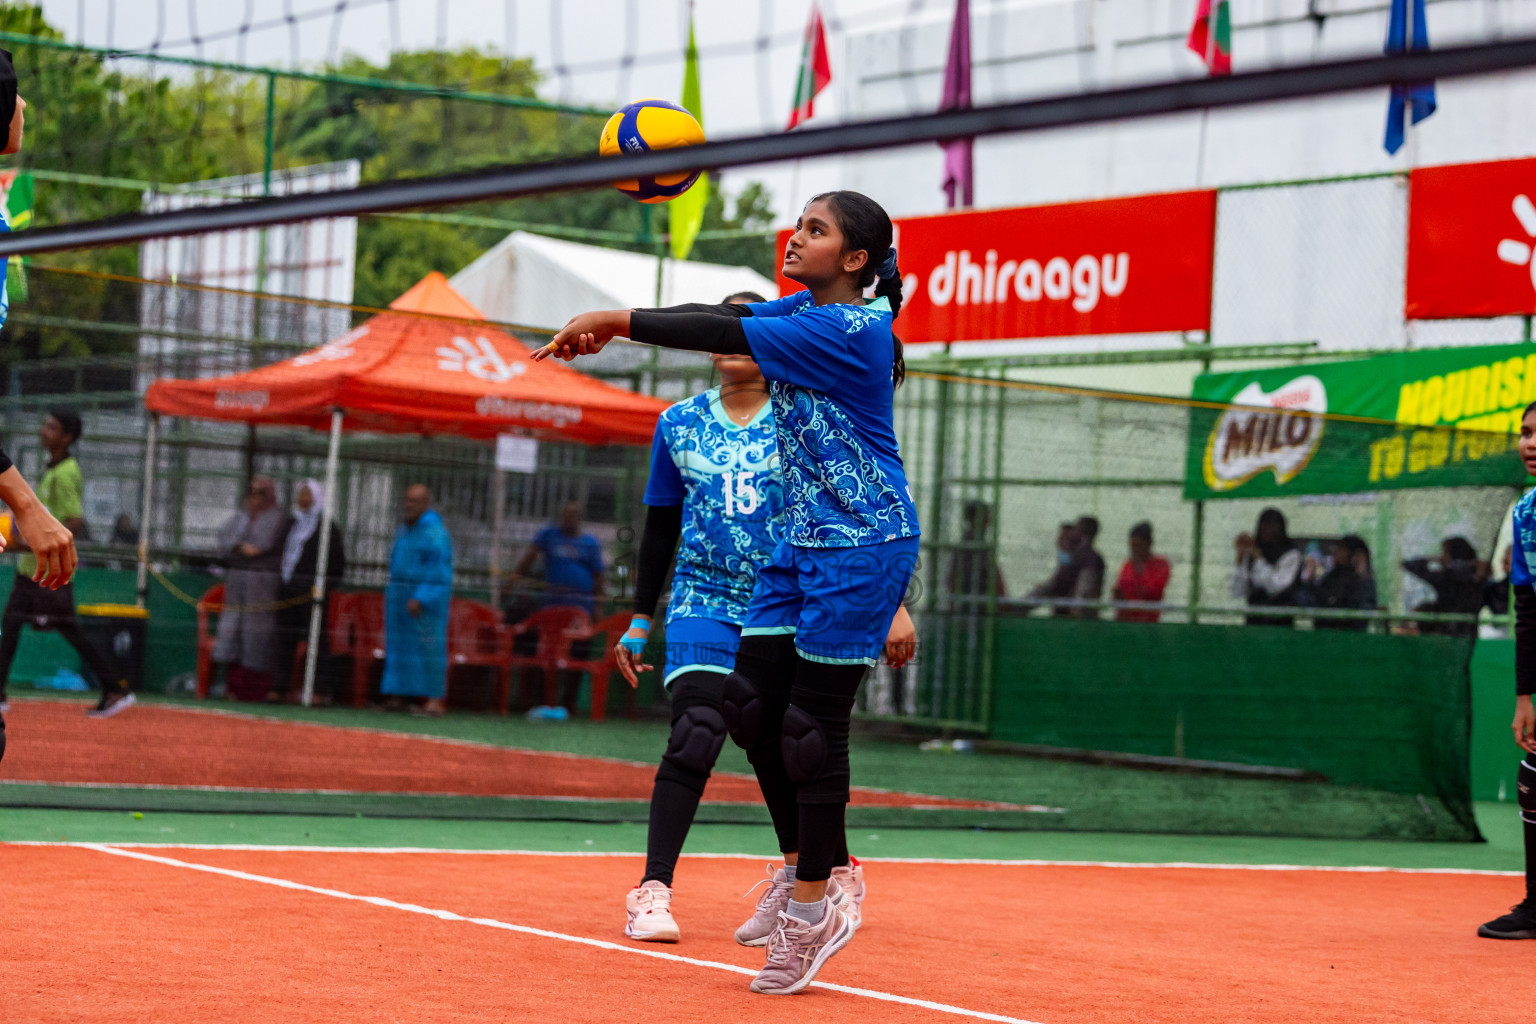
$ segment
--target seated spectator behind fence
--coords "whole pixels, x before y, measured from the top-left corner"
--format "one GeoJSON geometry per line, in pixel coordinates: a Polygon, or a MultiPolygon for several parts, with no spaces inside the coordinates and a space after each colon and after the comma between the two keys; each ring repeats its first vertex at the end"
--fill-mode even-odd
{"type": "MultiPolygon", "coordinates": [[[[1231,584],[1232,595],[1246,600],[1249,607],[1289,607],[1297,605],[1300,587],[1301,553],[1289,536],[1285,517],[1278,509],[1268,508],[1262,511],[1257,522],[1255,534],[1240,533],[1235,540],[1236,559],[1231,584]]],[[[1293,616],[1249,615],[1245,621],[1250,625],[1292,626],[1293,616]]]]}
{"type": "MultiPolygon", "coordinates": [[[[531,570],[535,561],[542,555],[545,585],[541,606],[576,606],[595,618],[597,601],[603,596],[604,566],[601,545],[597,538],[583,531],[582,508],[580,502],[568,501],[562,506],[558,523],[547,526],[537,534],[510,575],[509,582],[512,587],[531,570]]],[[[530,709],[529,717],[562,719],[575,708],[581,677],[580,672],[562,672],[561,701],[559,708],[541,704],[530,709]]],[[[570,657],[579,660],[591,657],[590,641],[578,639],[571,644],[570,657]]],[[[530,634],[525,634],[524,644],[534,644],[538,640],[530,634]]],[[[536,688],[540,679],[530,684],[536,688]]]]}
{"type": "Polygon", "coordinates": [[[964,526],[960,545],[953,555],[948,583],[951,595],[986,596],[990,585],[997,597],[1006,596],[1006,588],[1001,571],[995,560],[995,549],[990,542],[992,507],[983,501],[971,500],[964,505],[964,526]]]}
{"type": "MultiPolygon", "coordinates": [[[[1453,536],[1443,540],[1439,559],[1416,558],[1404,561],[1401,568],[1424,581],[1436,591],[1434,602],[1420,604],[1412,610],[1418,612],[1478,614],[1484,602],[1484,590],[1489,574],[1488,566],[1478,560],[1474,547],[1465,537],[1453,536]]],[[[1471,636],[1476,630],[1475,622],[1428,622],[1420,624],[1420,632],[1459,636],[1471,636]]]]}
{"type": "Polygon", "coordinates": [[[547,526],[535,536],[509,578],[509,586],[515,587],[520,579],[528,574],[539,557],[543,558],[545,587],[542,600],[543,607],[566,605],[579,607],[594,616],[596,599],[602,598],[604,566],[600,541],[583,530],[581,503],[569,501],[562,506],[558,523],[547,526]]]}
{"type": "MultiPolygon", "coordinates": [[[[1332,566],[1311,588],[1311,604],[1323,609],[1370,611],[1378,607],[1377,591],[1372,570],[1369,548],[1361,537],[1351,534],[1339,539],[1334,545],[1332,553],[1332,566]]],[[[1319,617],[1315,621],[1315,628],[1360,631],[1368,630],[1369,620],[1363,619],[1319,617]]]]}
{"type": "MultiPolygon", "coordinates": [[[[1058,566],[1050,579],[1034,588],[1028,595],[1032,598],[1066,598],[1082,601],[1098,601],[1102,596],[1105,571],[1103,559],[1092,546],[1099,528],[1098,520],[1091,516],[1082,516],[1074,523],[1062,523],[1056,543],[1058,566]]],[[[1057,604],[1052,614],[1085,619],[1096,619],[1099,612],[1096,608],[1057,604]]]]}
{"type": "MultiPolygon", "coordinates": [[[[1123,565],[1112,593],[1115,600],[1150,602],[1161,602],[1171,574],[1171,566],[1167,560],[1153,554],[1153,531],[1150,522],[1143,521],[1132,527],[1128,538],[1129,557],[1123,565]]],[[[1160,610],[1123,608],[1116,611],[1116,620],[1124,622],[1159,622],[1160,610]]]]}

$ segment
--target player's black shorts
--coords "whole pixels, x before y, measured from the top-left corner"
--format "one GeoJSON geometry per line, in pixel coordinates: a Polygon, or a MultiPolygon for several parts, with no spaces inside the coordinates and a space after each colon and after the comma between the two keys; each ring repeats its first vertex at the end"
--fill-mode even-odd
{"type": "Polygon", "coordinates": [[[0,619],[0,629],[11,630],[25,623],[41,630],[73,625],[77,622],[72,584],[66,584],[55,590],[46,589],[27,577],[17,574],[13,578],[13,586],[0,619]]]}

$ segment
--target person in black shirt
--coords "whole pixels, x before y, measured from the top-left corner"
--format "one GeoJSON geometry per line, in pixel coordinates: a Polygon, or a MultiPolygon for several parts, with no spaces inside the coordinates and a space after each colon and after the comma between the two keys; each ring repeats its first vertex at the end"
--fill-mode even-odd
{"type": "MultiPolygon", "coordinates": [[[[1352,534],[1341,537],[1334,547],[1332,568],[1313,586],[1312,597],[1314,606],[1327,609],[1367,611],[1377,609],[1377,591],[1371,568],[1369,548],[1361,537],[1352,534]]],[[[1370,623],[1365,619],[1320,618],[1314,624],[1319,629],[1365,631],[1370,623]]]]}
{"type": "MultiPolygon", "coordinates": [[[[1404,570],[1428,583],[1435,591],[1435,601],[1417,606],[1416,611],[1476,615],[1483,606],[1487,569],[1479,560],[1472,545],[1465,537],[1453,536],[1443,540],[1440,559],[1436,560],[1422,558],[1406,560],[1401,564],[1404,570]]],[[[1460,636],[1469,636],[1475,633],[1476,623],[1468,622],[1425,622],[1421,627],[1421,632],[1460,636]]]]}

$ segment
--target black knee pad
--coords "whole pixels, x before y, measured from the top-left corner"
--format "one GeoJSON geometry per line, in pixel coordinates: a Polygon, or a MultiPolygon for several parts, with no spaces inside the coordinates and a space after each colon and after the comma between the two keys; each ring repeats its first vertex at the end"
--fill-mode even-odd
{"type": "Polygon", "coordinates": [[[791,703],[784,715],[781,747],[786,773],[797,786],[813,782],[821,775],[827,765],[829,750],[828,737],[821,724],[810,714],[791,703]]]}
{"type": "Polygon", "coordinates": [[[1536,759],[1536,754],[1532,754],[1521,760],[1517,774],[1517,799],[1523,821],[1536,825],[1536,768],[1530,763],[1532,759],[1536,759]]]}
{"type": "Polygon", "coordinates": [[[774,716],[768,695],[764,694],[744,675],[734,672],[727,675],[723,684],[721,713],[724,725],[731,738],[738,746],[749,751],[759,744],[766,732],[771,734],[774,716]]]}
{"type": "Polygon", "coordinates": [[[723,746],[726,734],[724,719],[718,710],[706,706],[694,706],[684,711],[674,723],[666,752],[663,756],[664,762],[681,771],[697,777],[707,778],[711,771],[723,746]]]}

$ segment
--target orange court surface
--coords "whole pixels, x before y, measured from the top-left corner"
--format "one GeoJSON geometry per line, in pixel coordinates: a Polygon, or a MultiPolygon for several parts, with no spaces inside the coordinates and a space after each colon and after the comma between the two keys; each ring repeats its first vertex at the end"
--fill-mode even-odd
{"type": "Polygon", "coordinates": [[[864,927],[807,994],[789,1000],[751,995],[746,984],[764,954],[734,945],[730,933],[752,906],[741,894],[763,870],[758,858],[685,856],[675,884],[683,941],[668,947],[623,940],[622,899],[641,868],[639,856],[550,854],[4,844],[0,849],[8,1021],[480,1021],[489,1020],[726,1022],[813,1019],[842,1022],[974,1020],[1056,1022],[1524,1021],[1529,1012],[1513,994],[1529,981],[1525,947],[1477,939],[1468,921],[1509,900],[1512,880],[1492,874],[1304,869],[869,861],[864,927]]]}

